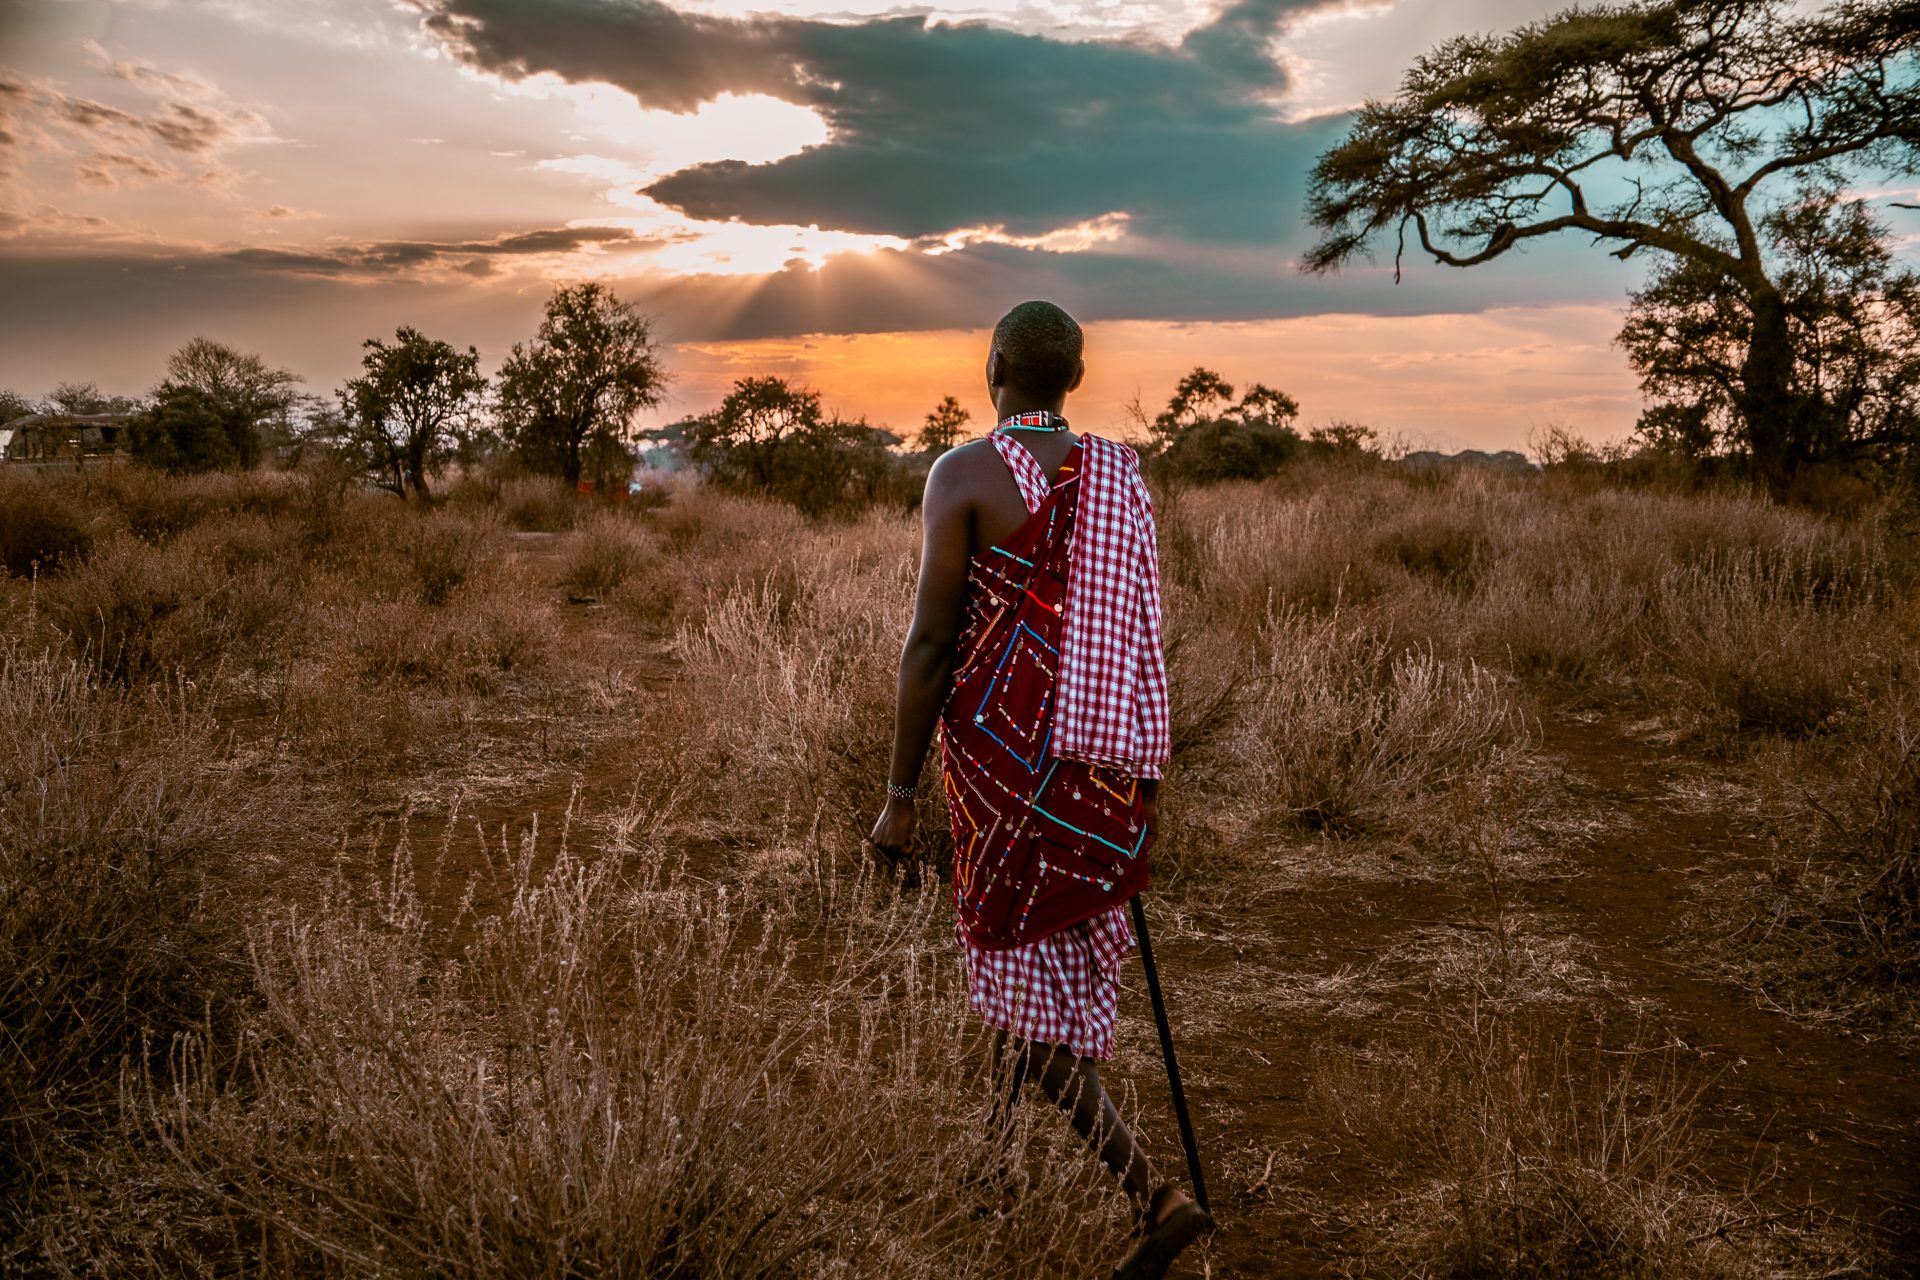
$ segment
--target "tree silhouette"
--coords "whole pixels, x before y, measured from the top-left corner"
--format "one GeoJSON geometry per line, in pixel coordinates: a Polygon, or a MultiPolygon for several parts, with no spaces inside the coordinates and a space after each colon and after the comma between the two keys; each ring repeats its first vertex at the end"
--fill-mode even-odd
{"type": "Polygon", "coordinates": [[[1232,479],[1257,479],[1272,475],[1297,452],[1301,439],[1291,426],[1300,409],[1291,396],[1260,383],[1251,384],[1236,404],[1234,387],[1212,370],[1197,366],[1179,380],[1166,408],[1153,419],[1151,427],[1158,454],[1155,466],[1161,475],[1176,482],[1209,483],[1232,479]]]}
{"type": "Polygon", "coordinates": [[[1382,233],[1396,237],[1396,277],[1409,240],[1442,265],[1466,267],[1489,261],[1533,239],[1568,231],[1586,233],[1623,260],[1644,248],[1667,254],[1726,281],[1750,319],[1736,400],[1743,440],[1760,474],[1778,489],[1810,448],[1802,407],[1794,398],[1795,337],[1785,295],[1762,233],[1772,178],[1839,185],[1841,164],[1899,167],[1920,149],[1920,0],[1843,0],[1821,13],[1803,16],[1782,0],[1664,0],[1574,9],[1505,35],[1456,37],[1417,61],[1393,99],[1366,103],[1346,140],[1320,158],[1311,176],[1310,217],[1324,234],[1304,260],[1308,270],[1328,271],[1365,252],[1382,233]]]}
{"type": "Polygon", "coordinates": [[[347,381],[337,393],[348,422],[348,439],[397,494],[428,498],[427,472],[450,454],[451,433],[471,419],[488,384],[478,371],[478,351],[471,346],[463,353],[444,341],[430,339],[412,327],[400,326],[391,345],[377,338],[364,341],[363,376],[347,381]]]}
{"type": "MultiPolygon", "coordinates": [[[[1820,193],[1769,213],[1761,227],[1773,253],[1794,355],[1788,391],[1795,409],[1796,465],[1817,459],[1881,458],[1920,438],[1920,275],[1898,267],[1865,203],[1820,193]]],[[[1732,282],[1692,261],[1675,258],[1644,289],[1633,294],[1629,315],[1619,337],[1649,396],[1660,402],[1642,414],[1638,432],[1649,444],[1695,457],[1725,452],[1738,443],[1752,316],[1732,282]]]]}
{"type": "Polygon", "coordinates": [[[257,354],[245,353],[199,335],[167,358],[167,384],[194,389],[208,397],[226,420],[244,423],[256,433],[263,424],[283,418],[296,402],[299,378],[289,370],[271,367],[257,354]]]}
{"type": "Polygon", "coordinates": [[[859,420],[845,420],[824,410],[819,391],[791,385],[777,376],[741,378],[716,410],[683,423],[691,457],[721,487],[768,494],[791,503],[811,515],[850,510],[882,497],[895,460],[887,448],[901,441],[897,435],[859,420]]]}
{"type": "Polygon", "coordinates": [[[500,371],[498,397],[502,426],[519,453],[535,469],[559,475],[572,484],[581,478],[583,450],[589,438],[601,433],[618,443],[631,433],[633,415],[660,402],[666,379],[648,319],[596,281],[558,288],[549,300],[537,336],[528,344],[515,344],[500,371]]]}
{"type": "Polygon", "coordinates": [[[971,419],[970,412],[963,407],[955,396],[948,395],[927,415],[916,440],[922,450],[937,455],[958,445],[965,426],[971,419]]]}

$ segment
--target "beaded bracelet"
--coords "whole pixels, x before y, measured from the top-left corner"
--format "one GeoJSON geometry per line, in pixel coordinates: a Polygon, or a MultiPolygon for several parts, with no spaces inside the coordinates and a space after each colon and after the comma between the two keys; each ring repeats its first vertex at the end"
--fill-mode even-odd
{"type": "Polygon", "coordinates": [[[886,785],[888,795],[893,798],[905,800],[914,800],[917,796],[917,787],[913,785],[906,785],[896,784],[889,781],[886,785]]]}

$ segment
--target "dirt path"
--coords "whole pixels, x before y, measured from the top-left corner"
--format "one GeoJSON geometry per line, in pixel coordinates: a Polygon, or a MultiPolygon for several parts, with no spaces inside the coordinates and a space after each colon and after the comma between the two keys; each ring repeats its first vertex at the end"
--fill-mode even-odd
{"type": "MultiPolygon", "coordinates": [[[[1684,761],[1625,736],[1617,725],[1557,717],[1546,725],[1546,750],[1564,761],[1571,796],[1600,808],[1610,820],[1570,852],[1573,873],[1542,876],[1509,885],[1511,914],[1535,913],[1569,936],[1605,989],[1569,1007],[1615,1048],[1648,1039],[1673,1045],[1709,1079],[1698,1116],[1700,1170],[1730,1195],[1766,1174],[1759,1201],[1779,1212],[1810,1205],[1817,1223],[1827,1212],[1858,1223],[1899,1259],[1893,1275],[1920,1276],[1920,1062],[1913,1053],[1793,1020],[1687,964],[1691,869],[1751,852],[1737,815],[1688,812],[1675,805],[1669,782],[1684,761]]],[[[1170,938],[1161,948],[1188,1025],[1183,1045],[1216,1207],[1230,1226],[1186,1274],[1302,1276],[1337,1275],[1347,1248],[1327,1207],[1383,1198],[1392,1191],[1316,1116],[1308,1097],[1313,1045],[1361,1042],[1432,1014],[1435,991],[1363,981],[1387,956],[1430,934],[1433,920],[1477,920],[1486,905],[1479,885],[1412,882],[1331,885],[1260,904],[1269,915],[1257,939],[1170,938]]],[[[1120,1067],[1136,1082],[1162,1157],[1178,1162],[1149,1025],[1128,1040],[1120,1067]]],[[[1128,992],[1129,1007],[1144,1010],[1144,992],[1128,992]]]]}

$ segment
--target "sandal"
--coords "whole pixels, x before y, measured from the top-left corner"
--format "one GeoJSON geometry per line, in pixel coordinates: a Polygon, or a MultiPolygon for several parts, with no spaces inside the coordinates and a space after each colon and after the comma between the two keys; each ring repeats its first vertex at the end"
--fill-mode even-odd
{"type": "Polygon", "coordinates": [[[1165,1274],[1175,1257],[1202,1234],[1216,1225],[1210,1215],[1196,1203],[1190,1201],[1174,1210],[1163,1221],[1159,1216],[1161,1208],[1174,1189],[1169,1183],[1155,1191],[1145,1211],[1139,1215],[1135,1233],[1141,1241],[1126,1258],[1113,1269],[1113,1280],[1157,1280],[1165,1274]]]}

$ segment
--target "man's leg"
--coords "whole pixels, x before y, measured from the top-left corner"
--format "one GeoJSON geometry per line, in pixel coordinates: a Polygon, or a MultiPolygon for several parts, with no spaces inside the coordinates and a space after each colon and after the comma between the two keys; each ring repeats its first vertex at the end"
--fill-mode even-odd
{"type": "Polygon", "coordinates": [[[1095,1060],[1080,1057],[1061,1047],[1016,1039],[1001,1031],[995,1035],[995,1100],[990,1124],[996,1137],[1003,1138],[1010,1127],[1013,1106],[1025,1081],[1034,1079],[1048,1099],[1069,1116],[1071,1123],[1108,1170],[1114,1174],[1135,1204],[1144,1209],[1153,1189],[1153,1170],[1147,1154],[1139,1147],[1104,1087],[1095,1060]]]}

